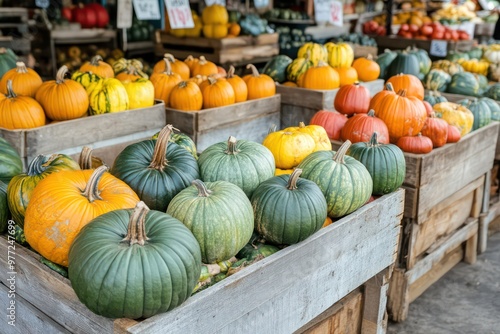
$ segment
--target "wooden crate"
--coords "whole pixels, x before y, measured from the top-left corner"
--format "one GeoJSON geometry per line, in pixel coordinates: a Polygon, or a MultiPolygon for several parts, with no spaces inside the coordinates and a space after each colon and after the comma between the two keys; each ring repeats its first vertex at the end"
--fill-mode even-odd
{"type": "MultiPolygon", "coordinates": [[[[173,310],[144,320],[110,319],[95,315],[79,301],[68,280],[43,265],[39,261],[40,256],[19,245],[15,245],[15,280],[16,300],[21,300],[17,310],[16,327],[10,328],[13,333],[27,333],[22,329],[28,326],[36,326],[44,333],[160,333],[292,333],[306,325],[359,287],[363,287],[363,309],[361,333],[383,333],[388,275],[386,271],[396,260],[403,208],[404,193],[401,189],[369,203],[351,214],[322,229],[301,243],[290,246],[244,269],[188,299],[184,304],[173,310]],[[28,321],[35,318],[32,324],[28,321]]],[[[7,268],[8,244],[5,237],[0,237],[0,266],[7,268]]],[[[2,290],[9,286],[9,270],[0,270],[0,281],[3,285],[2,290]]],[[[1,301],[8,305],[3,291],[1,301]]]]}
{"type": "MultiPolygon", "coordinates": [[[[429,53],[432,41],[430,40],[424,40],[403,38],[398,36],[373,36],[377,43],[379,50],[390,49],[392,50],[403,49],[414,46],[420,49],[424,49],[429,53]]],[[[469,51],[473,48],[477,41],[471,40],[460,40],[462,41],[453,42],[449,41],[447,45],[447,50],[450,51],[451,50],[464,52],[465,51],[469,51]]]]}
{"type": "Polygon", "coordinates": [[[165,53],[173,54],[177,59],[184,59],[191,55],[195,57],[205,56],[206,59],[219,64],[239,64],[266,61],[272,57],[279,54],[278,33],[264,34],[255,37],[251,36],[240,36],[233,38],[214,39],[208,38],[181,38],[170,35],[164,31],[156,30],[156,51],[157,56],[161,56],[165,53]]]}
{"type": "Polygon", "coordinates": [[[354,54],[354,58],[366,57],[369,55],[373,56],[374,58],[377,56],[378,52],[378,47],[376,46],[365,46],[357,44],[351,44],[354,54]]]}
{"type": "Polygon", "coordinates": [[[218,142],[225,141],[232,135],[238,139],[244,139],[258,142],[262,142],[272,124],[279,124],[280,120],[280,102],[281,96],[278,94],[271,97],[260,99],[252,100],[219,108],[204,109],[194,112],[183,111],[169,108],[166,108],[167,122],[190,136],[194,140],[199,153],[211,145],[218,142]]]}
{"type": "Polygon", "coordinates": [[[161,101],[156,101],[154,106],[146,108],[141,108],[122,112],[91,116],[52,124],[32,129],[22,130],[9,130],[0,128],[0,136],[10,142],[19,153],[26,167],[33,158],[40,154],[63,153],[77,157],[83,146],[92,146],[95,150],[95,155],[101,157],[107,164],[112,164],[118,153],[127,145],[150,137],[166,125],[165,104],[161,101]]]}
{"type": "MultiPolygon", "coordinates": [[[[318,111],[322,109],[327,110],[334,110],[334,99],[339,89],[329,90],[315,90],[277,85],[276,91],[281,95],[281,128],[292,126],[297,126],[299,122],[304,122],[308,124],[313,115],[318,111]]],[[[369,89],[372,96],[384,89],[384,81],[379,79],[369,82],[362,82],[361,84],[369,89]]]]}

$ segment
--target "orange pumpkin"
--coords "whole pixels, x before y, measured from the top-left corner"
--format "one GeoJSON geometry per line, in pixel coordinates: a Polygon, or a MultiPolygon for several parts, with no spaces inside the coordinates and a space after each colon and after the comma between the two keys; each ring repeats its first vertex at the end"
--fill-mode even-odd
{"type": "Polygon", "coordinates": [[[348,115],[363,113],[367,113],[369,111],[370,99],[370,91],[365,87],[356,82],[357,83],[345,85],[340,88],[337,93],[334,100],[334,108],[339,112],[348,115]]]}
{"type": "Polygon", "coordinates": [[[38,89],[42,84],[42,80],[38,73],[32,69],[26,67],[25,63],[21,62],[17,62],[16,67],[5,72],[0,81],[0,93],[6,95],[8,94],[7,87],[7,81],[10,80],[12,81],[12,88],[14,92],[15,90],[17,96],[28,96],[34,98],[35,94],[38,89]]]}
{"type": "Polygon", "coordinates": [[[353,117],[349,118],[340,132],[340,136],[343,141],[349,140],[353,143],[362,142],[369,142],[371,137],[374,132],[377,132],[377,141],[382,144],[389,144],[389,132],[385,122],[376,117],[374,110],[370,110],[367,114],[363,113],[354,115],[353,117]]]}
{"type": "Polygon", "coordinates": [[[0,127],[7,129],[25,129],[38,127],[46,124],[46,118],[42,106],[34,99],[28,96],[17,96],[13,89],[13,84],[12,80],[7,80],[6,84],[7,90],[7,95],[0,94],[0,127]]]}
{"type": "Polygon", "coordinates": [[[398,139],[396,144],[399,148],[405,152],[409,153],[420,154],[425,154],[431,152],[433,148],[433,144],[431,139],[427,137],[421,135],[419,132],[416,136],[404,136],[398,139]]]}
{"type": "MultiPolygon", "coordinates": [[[[173,55],[165,52],[164,57],[165,59],[166,57],[169,61],[171,66],[171,71],[180,75],[183,81],[184,80],[188,80],[190,77],[190,73],[191,71],[188,65],[184,62],[175,59],[173,55]]],[[[166,68],[164,59],[157,62],[153,68],[153,72],[156,73],[160,73],[164,72],[166,68]]]]}
{"type": "Polygon", "coordinates": [[[24,230],[26,238],[31,247],[47,259],[62,266],[68,266],[68,255],[71,244],[79,231],[95,217],[113,210],[133,208],[139,200],[134,191],[125,183],[107,172],[108,166],[102,166],[94,170],[67,170],[51,174],[37,184],[30,198],[30,204],[27,208],[24,223],[24,230]]]}
{"type": "Polygon", "coordinates": [[[289,81],[287,81],[281,84],[282,86],[293,87],[298,87],[297,83],[289,81]]]}
{"type": "Polygon", "coordinates": [[[430,116],[426,120],[424,126],[421,131],[422,135],[430,138],[433,144],[434,148],[440,147],[445,145],[447,141],[449,124],[444,120],[436,117],[433,111],[430,116]]]}
{"type": "Polygon", "coordinates": [[[461,140],[461,135],[460,131],[457,126],[451,125],[449,123],[448,128],[447,143],[455,143],[461,140]]]}
{"type": "Polygon", "coordinates": [[[218,73],[218,69],[215,63],[214,63],[210,61],[206,60],[204,56],[200,56],[199,61],[195,63],[194,64],[192,68],[191,73],[192,76],[201,75],[207,76],[218,73]]]}
{"type": "Polygon", "coordinates": [[[57,71],[56,80],[47,81],[42,84],[37,91],[35,97],[43,108],[48,118],[57,121],[63,121],[82,117],[86,115],[89,108],[89,97],[84,87],[79,83],[73,80],[64,78],[68,71],[67,67],[64,65],[57,71]]]}
{"type": "Polygon", "coordinates": [[[385,89],[375,94],[372,98],[369,105],[369,109],[373,109],[373,110],[377,111],[380,101],[386,96],[395,94],[394,88],[393,87],[391,83],[387,83],[385,86],[385,89]]]}
{"type": "Polygon", "coordinates": [[[265,74],[260,74],[256,68],[253,64],[248,64],[246,69],[251,69],[252,73],[244,76],[243,79],[247,85],[248,93],[248,100],[250,100],[268,97],[275,95],[276,91],[276,86],[274,80],[269,76],[265,74]]]}
{"type": "Polygon", "coordinates": [[[89,61],[88,61],[81,66],[79,70],[81,72],[91,72],[103,78],[113,78],[114,76],[114,71],[111,65],[103,61],[102,57],[100,55],[96,55],[89,61]]]}
{"type": "Polygon", "coordinates": [[[218,72],[218,76],[221,78],[225,78],[227,76],[227,72],[226,71],[223,67],[219,66],[217,66],[218,72]]]}
{"type": "Polygon", "coordinates": [[[340,83],[339,75],[336,70],[331,67],[326,63],[320,60],[317,66],[310,67],[306,71],[299,79],[299,86],[304,88],[322,90],[328,90],[335,89],[339,87],[340,83]]]}
{"type": "Polygon", "coordinates": [[[377,62],[373,60],[371,53],[366,58],[362,57],[355,59],[352,66],[357,72],[359,80],[364,82],[371,81],[378,79],[380,72],[380,67],[377,62]]]}
{"type": "Polygon", "coordinates": [[[241,31],[241,28],[239,24],[235,22],[231,23],[230,22],[228,29],[228,34],[229,34],[236,37],[237,35],[238,37],[241,31]]]}
{"type": "Polygon", "coordinates": [[[413,96],[418,98],[423,101],[425,92],[424,91],[424,87],[421,81],[416,76],[409,74],[399,74],[388,78],[387,82],[392,84],[396,92],[402,90],[406,90],[406,96],[413,96]]]}
{"type": "Polygon", "coordinates": [[[228,71],[226,80],[231,84],[235,93],[235,103],[247,101],[248,95],[248,90],[246,82],[239,76],[234,74],[235,68],[231,65],[228,71]]]}
{"type": "Polygon", "coordinates": [[[329,217],[327,217],[322,226],[322,228],[326,227],[332,224],[333,222],[331,218],[329,217]]]}
{"type": "Polygon", "coordinates": [[[352,84],[353,84],[358,81],[358,74],[356,70],[352,67],[348,67],[344,68],[335,68],[338,73],[340,81],[340,85],[341,87],[345,85],[352,84]]]}
{"type": "Polygon", "coordinates": [[[319,125],[323,127],[326,131],[328,136],[331,140],[339,140],[341,131],[348,119],[347,116],[336,111],[320,110],[314,114],[310,121],[310,125],[319,125]]]}
{"type": "Polygon", "coordinates": [[[235,94],[233,89],[230,83],[223,79],[216,79],[212,77],[208,77],[206,86],[200,87],[202,93],[203,99],[203,108],[213,108],[220,107],[236,103],[235,102],[235,94]]]}
{"type": "Polygon", "coordinates": [[[153,73],[150,79],[153,84],[155,93],[155,99],[159,99],[164,101],[166,107],[170,106],[169,101],[171,92],[174,87],[182,81],[181,77],[178,73],[173,73],[171,69],[169,60],[165,57],[163,60],[165,64],[165,71],[160,73],[153,73]]]}
{"type": "Polygon", "coordinates": [[[135,66],[130,65],[126,70],[121,72],[114,77],[120,81],[134,81],[143,77],[139,75],[138,76],[137,69],[135,66]]]}
{"type": "MultiPolygon", "coordinates": [[[[192,73],[194,65],[200,60],[197,58],[195,58],[191,55],[189,55],[184,61],[185,64],[187,65],[191,72],[192,73]]],[[[194,75],[190,75],[193,76],[194,78],[194,75]]]]}
{"type": "Polygon", "coordinates": [[[203,82],[207,80],[209,78],[206,76],[197,75],[187,80],[190,81],[195,82],[199,87],[203,82]]]}
{"type": "Polygon", "coordinates": [[[203,101],[203,97],[201,91],[199,87],[195,82],[191,81],[182,81],[174,87],[171,92],[169,101],[170,107],[175,109],[187,111],[196,111],[202,109],[203,101]]]}

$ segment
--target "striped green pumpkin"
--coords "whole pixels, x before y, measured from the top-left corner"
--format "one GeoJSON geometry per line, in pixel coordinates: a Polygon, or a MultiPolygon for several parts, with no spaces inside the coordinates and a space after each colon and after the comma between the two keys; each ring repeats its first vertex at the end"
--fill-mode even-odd
{"type": "Polygon", "coordinates": [[[302,45],[298,51],[297,58],[306,58],[309,53],[309,59],[313,62],[314,66],[318,65],[319,61],[327,62],[328,56],[328,52],[324,45],[312,42],[309,42],[302,45]]]}
{"type": "Polygon", "coordinates": [[[98,81],[102,78],[100,76],[91,72],[87,72],[75,71],[71,77],[71,79],[78,82],[86,89],[93,83],[98,81]]]}
{"type": "Polygon", "coordinates": [[[88,87],[87,92],[89,94],[90,114],[93,115],[117,112],[123,111],[129,109],[129,98],[126,90],[122,83],[118,79],[112,78],[106,78],[93,83],[88,87]]]}
{"type": "Polygon", "coordinates": [[[287,73],[287,78],[288,80],[296,83],[302,74],[303,75],[310,67],[314,66],[313,62],[309,60],[309,59],[306,55],[306,58],[297,58],[289,65],[288,65],[286,73],[287,73]]]}
{"type": "Polygon", "coordinates": [[[432,69],[427,75],[424,84],[425,88],[429,90],[435,91],[439,91],[444,92],[451,81],[451,76],[446,72],[442,70],[438,69],[432,69]]]}
{"type": "Polygon", "coordinates": [[[332,42],[329,42],[324,45],[328,52],[328,58],[327,60],[328,64],[334,68],[346,68],[351,67],[354,59],[354,53],[352,48],[349,44],[345,43],[338,43],[336,44],[332,42]]]}

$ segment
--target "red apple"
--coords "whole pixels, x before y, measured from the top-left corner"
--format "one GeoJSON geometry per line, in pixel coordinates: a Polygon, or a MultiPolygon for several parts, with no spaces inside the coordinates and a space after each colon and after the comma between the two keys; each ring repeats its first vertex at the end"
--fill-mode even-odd
{"type": "Polygon", "coordinates": [[[428,36],[432,35],[433,31],[433,28],[429,25],[423,25],[420,29],[421,34],[427,36],[428,36]]]}

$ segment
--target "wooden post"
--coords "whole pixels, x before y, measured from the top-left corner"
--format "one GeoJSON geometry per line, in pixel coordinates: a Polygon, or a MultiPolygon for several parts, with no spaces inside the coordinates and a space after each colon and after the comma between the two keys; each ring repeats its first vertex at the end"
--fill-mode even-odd
{"type": "Polygon", "coordinates": [[[362,325],[361,329],[361,333],[366,334],[382,334],[386,332],[387,324],[387,316],[386,312],[387,298],[387,294],[389,286],[388,282],[391,269],[387,268],[373,277],[365,285],[365,300],[364,304],[362,325]]]}

